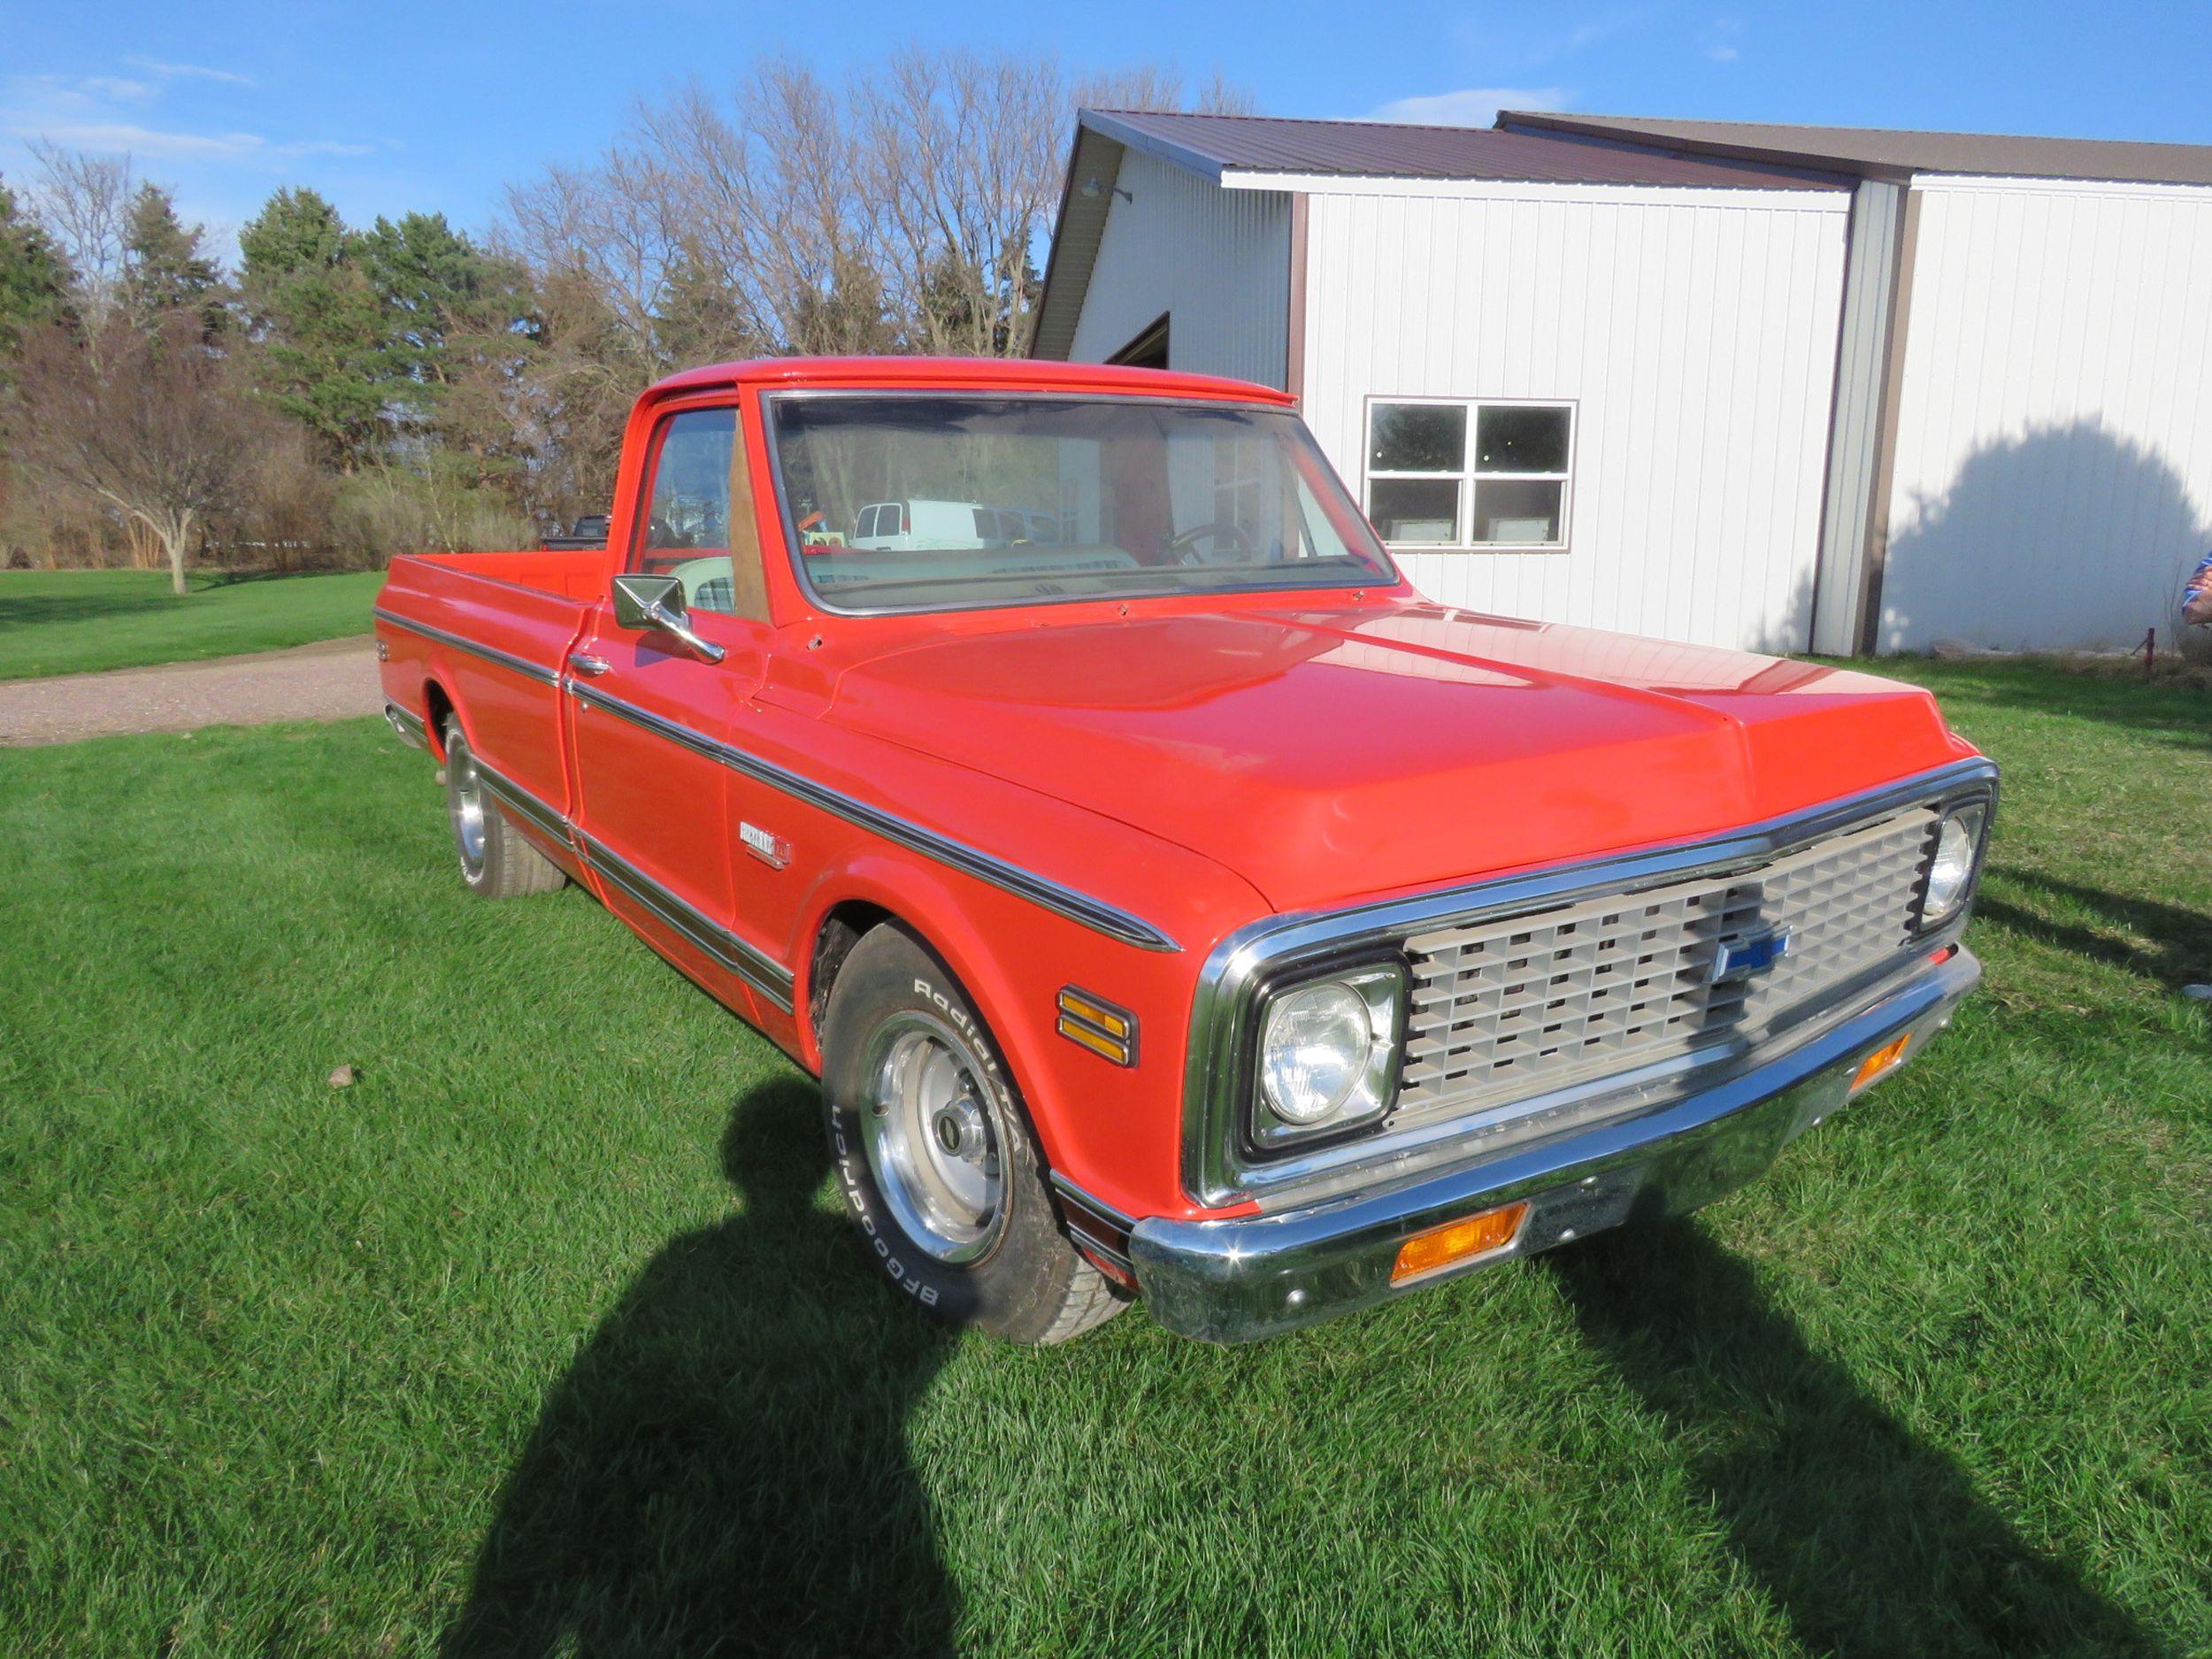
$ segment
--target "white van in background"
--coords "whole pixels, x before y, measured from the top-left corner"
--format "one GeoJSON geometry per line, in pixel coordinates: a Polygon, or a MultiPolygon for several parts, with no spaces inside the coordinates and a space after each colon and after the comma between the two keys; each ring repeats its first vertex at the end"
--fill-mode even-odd
{"type": "Polygon", "coordinates": [[[857,511],[849,547],[872,550],[910,550],[1002,548],[1024,544],[1057,546],[1061,542],[1060,524],[1055,515],[1033,511],[941,500],[911,499],[868,504],[857,511]]]}

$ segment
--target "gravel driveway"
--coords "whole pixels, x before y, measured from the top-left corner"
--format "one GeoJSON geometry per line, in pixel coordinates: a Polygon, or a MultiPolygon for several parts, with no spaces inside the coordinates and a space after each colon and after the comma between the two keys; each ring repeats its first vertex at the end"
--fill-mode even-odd
{"type": "Polygon", "coordinates": [[[119,733],[195,730],[208,726],[252,724],[296,719],[335,719],[380,712],[382,705],[372,637],[365,635],[279,650],[194,662],[0,683],[0,746],[53,743],[119,733]]]}

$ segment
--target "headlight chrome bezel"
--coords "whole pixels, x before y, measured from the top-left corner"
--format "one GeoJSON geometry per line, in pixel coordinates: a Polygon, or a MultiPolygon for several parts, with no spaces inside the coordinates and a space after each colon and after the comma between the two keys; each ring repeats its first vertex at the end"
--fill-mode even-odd
{"type": "Polygon", "coordinates": [[[1245,1141],[1248,1155],[1260,1159],[1328,1144],[1372,1130],[1386,1118],[1396,1100],[1410,977],[1402,956],[1394,954],[1326,963],[1268,984],[1258,999],[1247,1063],[1245,1141]],[[1341,1106],[1317,1122],[1299,1124],[1276,1113],[1264,1082],[1264,1055],[1275,1011],[1288,999],[1324,985],[1342,986],[1366,1004],[1371,1025],[1370,1042],[1361,1077],[1341,1106]]]}
{"type": "Polygon", "coordinates": [[[1912,926],[1916,936],[1929,935],[1954,926],[1970,910],[1978,893],[1993,815],[1991,797],[1984,793],[1948,803],[1940,815],[1915,895],[1912,926]],[[1962,828],[1970,841],[1965,868],[1949,901],[1939,908],[1933,905],[1933,887],[1947,837],[1955,828],[1962,828]]]}

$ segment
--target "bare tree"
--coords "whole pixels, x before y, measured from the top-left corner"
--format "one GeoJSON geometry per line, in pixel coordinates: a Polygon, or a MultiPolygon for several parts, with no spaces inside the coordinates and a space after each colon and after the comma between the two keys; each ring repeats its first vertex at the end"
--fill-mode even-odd
{"type": "Polygon", "coordinates": [[[42,140],[32,140],[29,148],[37,167],[37,177],[28,194],[31,211],[76,273],[75,296],[89,334],[102,334],[112,310],[120,303],[127,265],[131,204],[136,189],[133,164],[127,156],[101,156],[62,149],[42,140]]]}
{"type": "Polygon", "coordinates": [[[872,244],[897,255],[882,266],[887,292],[918,349],[956,355],[1005,355],[1023,350],[1039,278],[1032,251],[1044,233],[1056,193],[1067,94],[1056,66],[1018,58],[911,50],[891,58],[855,116],[872,244]]]}
{"type": "Polygon", "coordinates": [[[1074,104],[1247,112],[1252,99],[1216,75],[1188,95],[1180,73],[1150,65],[1071,82],[1056,62],[1006,54],[907,50],[837,88],[791,59],[763,59],[725,96],[695,83],[636,105],[629,131],[592,167],[554,169],[509,193],[506,246],[529,260],[541,284],[557,270],[595,287],[615,336],[634,364],[667,368],[671,347],[701,338],[700,320],[719,315],[719,334],[752,349],[803,352],[910,350],[970,355],[1018,355],[1025,351],[1074,104]],[[661,326],[680,285],[685,328],[661,326]]]}
{"type": "Polygon", "coordinates": [[[1183,73],[1171,66],[1152,63],[1079,76],[1074,84],[1074,103],[1079,107],[1153,111],[1186,111],[1209,114],[1247,115],[1256,113],[1256,104],[1249,89],[1228,82],[1218,70],[1214,71],[1193,91],[1187,92],[1183,73]]]}
{"type": "Polygon", "coordinates": [[[100,507],[119,525],[153,538],[168,563],[174,593],[185,595],[187,557],[210,516],[234,506],[251,475],[256,457],[266,449],[266,419],[234,388],[230,365],[204,347],[199,317],[184,310],[137,327],[112,314],[97,337],[86,339],[62,325],[50,325],[26,337],[18,379],[16,414],[9,445],[35,475],[100,507]]]}

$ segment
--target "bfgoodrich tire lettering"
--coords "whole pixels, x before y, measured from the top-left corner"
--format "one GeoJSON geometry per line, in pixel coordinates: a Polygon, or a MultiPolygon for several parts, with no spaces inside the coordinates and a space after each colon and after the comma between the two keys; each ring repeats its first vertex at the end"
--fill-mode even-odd
{"type": "MultiPolygon", "coordinates": [[[[864,935],[841,965],[823,1025],[824,1101],[830,1148],[841,1189],[872,1258],[900,1291],[933,1315],[1020,1343],[1040,1345],[1064,1341],[1104,1321],[1124,1306],[1110,1282],[1077,1252],[1060,1229],[1043,1168],[1014,1085],[988,1033],[955,979],[910,933],[887,924],[864,935]],[[963,1084],[957,1107],[980,1107],[996,1194],[988,1213],[963,1216],[964,1225],[919,1219],[917,1199],[898,1187],[880,1122],[894,1109],[883,1097],[884,1064],[900,1043],[933,1042],[933,1064],[956,1064],[963,1084]]],[[[947,1143],[961,1138],[957,1114],[945,1110],[947,1143]]]]}

